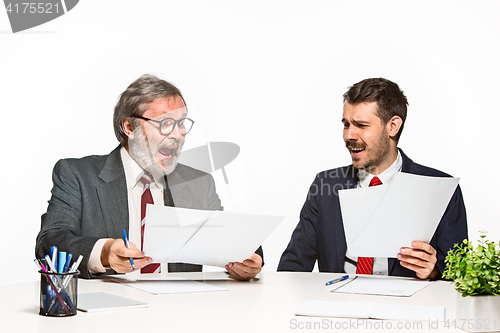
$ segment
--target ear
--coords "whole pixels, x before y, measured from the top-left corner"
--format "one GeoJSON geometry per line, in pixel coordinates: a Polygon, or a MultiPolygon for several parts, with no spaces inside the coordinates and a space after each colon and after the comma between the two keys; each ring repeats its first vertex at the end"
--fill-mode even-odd
{"type": "Polygon", "coordinates": [[[127,119],[122,120],[122,127],[123,131],[127,137],[130,139],[128,140],[133,140],[134,138],[134,132],[133,134],[134,127],[130,121],[128,117],[127,119]]]}
{"type": "Polygon", "coordinates": [[[401,128],[403,122],[401,118],[398,116],[393,116],[388,122],[386,126],[390,137],[393,138],[395,138],[401,128]]]}

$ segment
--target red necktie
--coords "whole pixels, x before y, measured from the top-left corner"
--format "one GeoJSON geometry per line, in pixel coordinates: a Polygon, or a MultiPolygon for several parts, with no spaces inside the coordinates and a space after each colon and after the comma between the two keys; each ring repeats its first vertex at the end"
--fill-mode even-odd
{"type": "MultiPolygon", "coordinates": [[[[357,265],[356,270],[356,274],[359,274],[372,275],[373,267],[373,262],[374,258],[372,257],[358,257],[357,265]]],[[[374,176],[371,181],[370,180],[369,186],[377,186],[383,184],[377,176],[374,176]]]]}
{"type": "MultiPolygon", "coordinates": [[[[145,224],[146,208],[146,204],[154,204],[153,198],[150,189],[150,184],[152,179],[151,176],[145,173],[141,178],[140,181],[144,186],[143,193],[141,199],[141,251],[143,251],[144,241],[145,224]]],[[[146,266],[141,269],[141,273],[154,273],[160,271],[160,263],[153,263],[146,266]]]]}

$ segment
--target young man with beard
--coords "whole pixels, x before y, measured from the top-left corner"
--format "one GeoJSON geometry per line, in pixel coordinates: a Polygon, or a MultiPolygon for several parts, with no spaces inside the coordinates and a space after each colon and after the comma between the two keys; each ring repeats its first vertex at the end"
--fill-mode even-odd
{"type": "MultiPolygon", "coordinates": [[[[107,156],[90,156],[79,159],[62,159],[54,166],[52,195],[47,211],[42,217],[41,230],[37,238],[36,251],[37,259],[50,252],[50,247],[56,245],[59,249],[74,254],[83,255],[84,259],[80,266],[81,276],[87,278],[104,273],[123,273],[132,272],[130,258],[134,259],[136,271],[158,272],[158,266],[140,250],[142,241],[141,230],[141,217],[147,200],[152,200],[156,204],[187,208],[211,210],[222,210],[221,202],[215,190],[215,185],[211,175],[177,163],[185,138],[194,123],[187,115],[187,109],[180,91],[170,83],[150,75],[143,75],[129,86],[121,95],[114,111],[113,121],[115,134],[121,144],[107,156]],[[128,230],[130,241],[130,250],[126,247],[122,238],[122,229],[128,230]],[[148,199],[144,199],[143,191],[147,195],[148,199]]],[[[246,280],[253,278],[262,270],[262,251],[260,247],[250,258],[242,262],[228,263],[225,268],[235,279],[246,280]]],[[[169,272],[188,271],[201,271],[201,265],[177,263],[165,265],[169,272]]]]}
{"type": "MultiPolygon", "coordinates": [[[[278,271],[312,271],[316,261],[320,272],[345,272],[353,274],[372,274],[417,277],[421,279],[438,279],[445,267],[444,260],[449,249],[467,237],[466,213],[460,187],[458,186],[430,242],[414,241],[406,247],[401,248],[396,258],[357,258],[349,255],[345,235],[338,195],[338,190],[359,187],[375,186],[389,183],[397,171],[420,175],[442,177],[450,177],[443,172],[414,163],[397,147],[407,114],[407,99],[396,83],[380,78],[364,80],[352,86],[343,96],[344,102],[342,121],[344,125],[343,137],[352,160],[352,165],[322,172],[318,174],[310,189],[308,197],[300,213],[300,220],[282,257],[278,266],[278,271]]],[[[373,239],[373,247],[377,246],[378,239],[373,239]]],[[[404,222],[405,216],[401,215],[401,221],[404,222]]]]}

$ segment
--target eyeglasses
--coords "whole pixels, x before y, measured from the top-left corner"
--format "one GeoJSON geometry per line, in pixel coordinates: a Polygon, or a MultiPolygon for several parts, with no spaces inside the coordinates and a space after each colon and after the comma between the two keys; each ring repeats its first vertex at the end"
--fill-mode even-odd
{"type": "Polygon", "coordinates": [[[171,134],[174,130],[176,125],[177,125],[182,135],[185,135],[189,133],[193,126],[194,122],[191,118],[185,118],[178,120],[171,118],[165,118],[161,120],[155,120],[141,116],[132,115],[131,117],[137,118],[145,120],[154,122],[159,124],[159,130],[162,135],[167,136],[171,134]]]}

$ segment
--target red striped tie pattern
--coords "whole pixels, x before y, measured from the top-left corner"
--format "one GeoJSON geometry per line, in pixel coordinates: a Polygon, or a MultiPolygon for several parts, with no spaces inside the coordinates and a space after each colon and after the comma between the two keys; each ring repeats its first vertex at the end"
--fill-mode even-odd
{"type": "MultiPolygon", "coordinates": [[[[359,274],[372,275],[373,269],[373,262],[374,258],[372,257],[358,257],[357,265],[356,270],[356,274],[359,274]]],[[[377,176],[374,176],[371,181],[370,180],[369,186],[377,186],[383,184],[377,176]]]]}
{"type": "MultiPolygon", "coordinates": [[[[152,179],[151,176],[145,173],[141,178],[140,181],[144,186],[144,187],[141,199],[141,251],[143,251],[144,239],[145,226],[146,206],[148,204],[154,204],[153,198],[150,189],[150,184],[152,179]]],[[[141,269],[141,273],[154,273],[160,271],[160,263],[153,263],[146,266],[141,269]]]]}

